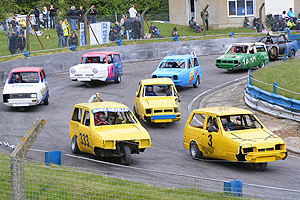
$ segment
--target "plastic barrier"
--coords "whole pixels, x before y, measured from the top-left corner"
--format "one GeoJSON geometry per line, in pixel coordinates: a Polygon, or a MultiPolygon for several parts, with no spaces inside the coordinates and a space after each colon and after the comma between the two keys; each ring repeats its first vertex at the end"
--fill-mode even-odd
{"type": "Polygon", "coordinates": [[[123,40],[119,39],[116,39],[115,42],[117,44],[120,46],[121,46],[121,41],[123,40]]]}
{"type": "Polygon", "coordinates": [[[61,165],[61,151],[57,150],[55,151],[45,152],[45,165],[47,165],[47,166],[51,163],[59,165],[61,165]]]}
{"type": "Polygon", "coordinates": [[[298,35],[288,35],[289,40],[297,40],[298,44],[298,49],[300,49],[300,34],[296,34],[298,35]]]}
{"type": "Polygon", "coordinates": [[[234,32],[229,32],[229,36],[233,38],[234,38],[234,32]]]}
{"type": "Polygon", "coordinates": [[[75,51],[76,51],[77,45],[70,45],[70,50],[75,51]]]}
{"type": "Polygon", "coordinates": [[[24,51],[23,54],[25,57],[30,57],[30,51],[24,51]]]}
{"type": "Polygon", "coordinates": [[[231,194],[238,197],[242,197],[242,186],[247,184],[243,184],[242,181],[238,180],[236,180],[232,181],[224,182],[224,192],[228,194],[231,194]]]}

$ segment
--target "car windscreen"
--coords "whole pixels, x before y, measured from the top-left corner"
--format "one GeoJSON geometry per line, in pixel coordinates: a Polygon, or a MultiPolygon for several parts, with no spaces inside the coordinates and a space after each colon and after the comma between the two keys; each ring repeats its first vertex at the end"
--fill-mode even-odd
{"type": "Polygon", "coordinates": [[[98,63],[102,63],[102,64],[106,63],[106,59],[105,55],[103,55],[99,56],[85,57],[82,58],[81,63],[82,64],[89,64],[98,63]]]}
{"type": "Polygon", "coordinates": [[[91,111],[93,115],[94,119],[94,124],[95,126],[108,125],[129,124],[135,124],[137,123],[131,111],[127,108],[100,108],[98,109],[94,109],[91,111]]]}
{"type": "Polygon", "coordinates": [[[15,83],[38,83],[39,81],[38,72],[14,72],[16,73],[12,73],[10,77],[9,82],[10,84],[15,83]]]}
{"type": "Polygon", "coordinates": [[[237,46],[233,46],[230,48],[229,49],[226,53],[247,53],[248,47],[247,45],[241,45],[237,46]]]}
{"type": "Polygon", "coordinates": [[[160,64],[159,68],[169,68],[184,69],[185,67],[185,60],[164,60],[166,61],[162,61],[160,64]]]}
{"type": "Polygon", "coordinates": [[[220,120],[225,131],[232,131],[241,130],[252,129],[263,128],[263,127],[255,118],[252,114],[242,114],[240,115],[234,115],[222,116],[221,115],[220,120]]]}
{"type": "Polygon", "coordinates": [[[152,96],[174,96],[174,90],[173,85],[169,84],[171,85],[145,85],[144,88],[143,92],[143,96],[151,97],[152,96]]]}
{"type": "Polygon", "coordinates": [[[268,36],[264,37],[258,41],[266,44],[269,44],[276,43],[279,37],[277,36],[268,36]]]}

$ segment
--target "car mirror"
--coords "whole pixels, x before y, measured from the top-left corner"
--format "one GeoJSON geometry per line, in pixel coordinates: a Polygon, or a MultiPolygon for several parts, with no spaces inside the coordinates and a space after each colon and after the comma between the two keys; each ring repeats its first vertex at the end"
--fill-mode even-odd
{"type": "Polygon", "coordinates": [[[214,126],[212,126],[208,128],[208,132],[218,132],[218,129],[214,126]]]}
{"type": "Polygon", "coordinates": [[[139,97],[138,92],[136,92],[136,97],[139,97]]]}

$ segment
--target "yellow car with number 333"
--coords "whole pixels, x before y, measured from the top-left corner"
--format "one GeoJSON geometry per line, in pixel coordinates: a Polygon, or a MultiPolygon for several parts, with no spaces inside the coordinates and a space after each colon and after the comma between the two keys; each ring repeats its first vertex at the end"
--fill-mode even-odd
{"type": "Polygon", "coordinates": [[[151,146],[151,142],[149,134],[136,118],[127,106],[117,102],[103,101],[105,102],[81,103],[77,104],[74,106],[70,122],[69,132],[71,140],[71,149],[73,153],[87,152],[101,157],[119,157],[121,164],[129,165],[131,161],[131,154],[138,154],[151,146]]]}
{"type": "Polygon", "coordinates": [[[209,107],[193,110],[191,113],[185,125],[183,139],[183,146],[190,151],[192,158],[196,159],[204,157],[208,157],[227,160],[237,162],[252,163],[254,168],[259,171],[265,171],[268,162],[284,159],[287,157],[287,153],[284,141],[278,136],[267,129],[257,118],[252,112],[244,109],[231,107],[209,107]]]}

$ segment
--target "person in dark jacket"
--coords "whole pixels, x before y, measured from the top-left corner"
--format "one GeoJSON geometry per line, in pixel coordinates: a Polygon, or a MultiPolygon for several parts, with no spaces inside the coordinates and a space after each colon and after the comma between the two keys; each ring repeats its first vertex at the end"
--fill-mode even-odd
{"type": "Polygon", "coordinates": [[[124,21],[124,28],[126,32],[127,40],[131,39],[130,38],[130,34],[132,31],[132,25],[133,21],[130,19],[128,19],[124,21]]]}
{"type": "Polygon", "coordinates": [[[10,43],[9,50],[11,53],[11,55],[16,54],[16,53],[18,46],[17,41],[17,37],[15,32],[13,32],[12,35],[9,40],[10,43]]]}
{"type": "Polygon", "coordinates": [[[78,20],[79,24],[81,22],[83,22],[83,17],[85,13],[85,12],[82,6],[79,7],[81,8],[77,11],[78,16],[78,20]]]}
{"type": "Polygon", "coordinates": [[[118,33],[120,33],[122,39],[123,37],[123,31],[121,27],[120,27],[118,22],[115,22],[115,26],[113,26],[113,29],[116,29],[118,33]]]}
{"type": "Polygon", "coordinates": [[[132,26],[132,29],[134,33],[134,39],[140,39],[141,37],[141,23],[138,19],[138,17],[135,17],[135,21],[134,19],[132,26]]]}
{"type": "Polygon", "coordinates": [[[77,11],[75,10],[75,6],[71,6],[71,8],[67,13],[67,14],[69,18],[71,28],[71,32],[72,31],[76,29],[76,22],[78,15],[77,11]]]}
{"type": "Polygon", "coordinates": [[[151,24],[149,28],[150,33],[151,33],[158,36],[160,39],[161,36],[159,31],[157,27],[152,23],[151,24]]]}
{"type": "Polygon", "coordinates": [[[277,32],[283,29],[281,28],[278,21],[277,21],[273,24],[272,25],[272,29],[271,29],[273,32],[277,32]]]}
{"type": "Polygon", "coordinates": [[[24,37],[23,38],[23,33],[21,32],[17,38],[18,49],[17,50],[18,53],[23,53],[24,52],[25,44],[26,46],[26,41],[24,37]]]}
{"type": "Polygon", "coordinates": [[[38,4],[37,6],[35,6],[34,14],[36,22],[35,24],[39,27],[37,28],[40,28],[40,22],[39,17],[40,13],[38,9],[39,8],[38,4]]]}
{"type": "Polygon", "coordinates": [[[61,19],[56,27],[56,31],[58,36],[58,45],[60,48],[63,41],[63,31],[62,27],[61,23],[62,25],[62,21],[61,19]]]}
{"type": "Polygon", "coordinates": [[[96,23],[96,19],[97,11],[94,5],[92,5],[89,13],[90,17],[90,21],[89,19],[90,23],[96,23]]]}
{"type": "Polygon", "coordinates": [[[78,38],[76,34],[77,33],[72,33],[69,39],[68,43],[69,47],[71,45],[76,45],[77,47],[78,43],[78,38]]]}
{"type": "Polygon", "coordinates": [[[56,9],[52,6],[54,5],[50,5],[49,13],[50,19],[50,29],[55,29],[55,21],[56,9]]]}
{"type": "Polygon", "coordinates": [[[112,34],[110,36],[111,41],[115,41],[116,39],[120,39],[120,35],[117,30],[118,29],[113,29],[112,34]]]}
{"type": "Polygon", "coordinates": [[[193,28],[194,28],[196,33],[202,32],[201,31],[200,25],[199,27],[198,24],[196,22],[194,17],[192,17],[189,23],[192,29],[193,28]]]}

